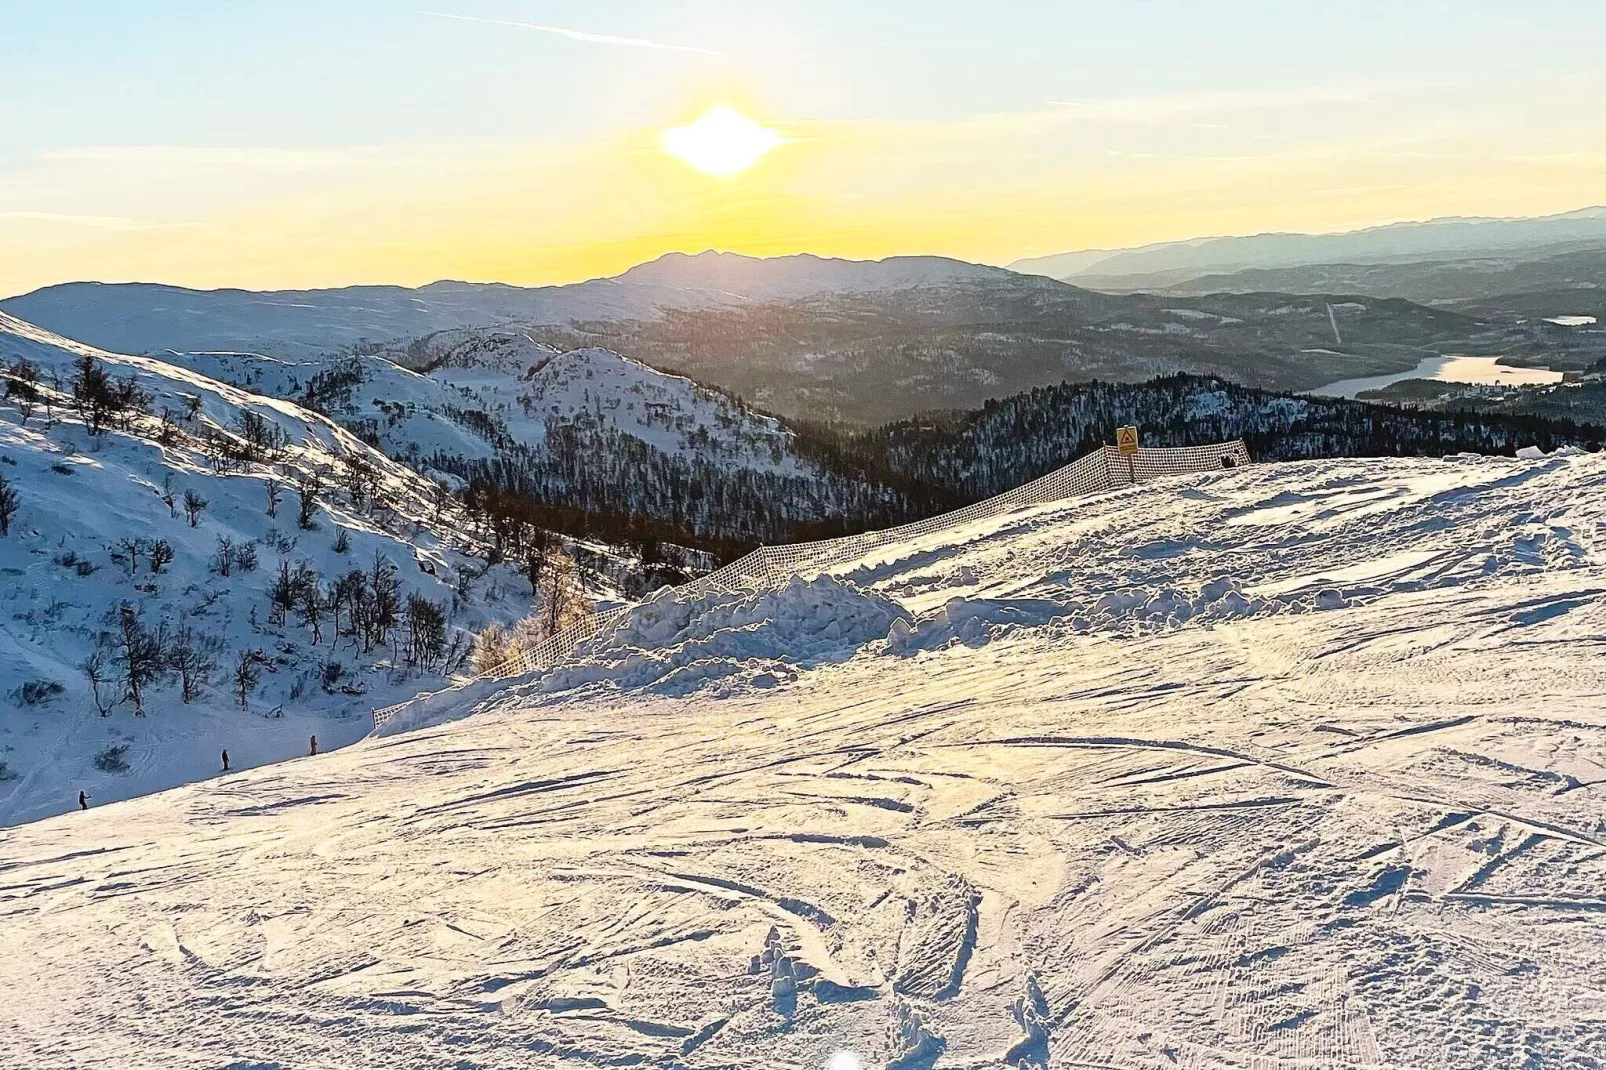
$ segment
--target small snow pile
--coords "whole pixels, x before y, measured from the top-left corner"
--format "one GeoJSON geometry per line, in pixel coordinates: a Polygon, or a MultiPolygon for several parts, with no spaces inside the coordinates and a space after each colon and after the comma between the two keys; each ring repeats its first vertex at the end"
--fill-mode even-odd
{"type": "Polygon", "coordinates": [[[995,629],[1046,625],[1056,620],[1073,616],[1082,607],[1046,599],[1000,599],[955,597],[912,624],[904,620],[895,621],[887,636],[887,650],[895,654],[907,654],[943,646],[954,640],[973,646],[984,644],[994,635],[995,629]]]}
{"type": "Polygon", "coordinates": [[[1239,579],[1223,576],[1207,581],[1191,594],[1173,587],[1129,587],[1104,593],[1090,603],[1040,598],[954,598],[912,624],[902,620],[895,622],[886,640],[889,653],[904,655],[945,646],[954,641],[977,647],[1013,628],[1061,624],[1081,632],[1147,632],[1194,622],[1205,624],[1272,613],[1340,609],[1350,602],[1338,589],[1329,588],[1299,596],[1270,597],[1246,591],[1239,579]]]}
{"type": "Polygon", "coordinates": [[[1542,448],[1532,445],[1519,448],[1515,453],[1516,458],[1522,460],[1543,460],[1549,458],[1562,458],[1582,456],[1588,455],[1588,451],[1580,447],[1568,444],[1560,447],[1548,454],[1542,448]]]}
{"type": "Polygon", "coordinates": [[[796,668],[848,657],[866,643],[882,637],[906,615],[901,607],[884,597],[829,575],[810,580],[794,578],[778,589],[755,593],[714,593],[686,600],[670,588],[628,612],[620,621],[578,648],[571,660],[547,672],[533,686],[540,692],[562,691],[592,683],[609,683],[621,689],[649,687],[670,694],[686,694],[712,681],[741,682],[764,688],[791,676],[796,668]]]}

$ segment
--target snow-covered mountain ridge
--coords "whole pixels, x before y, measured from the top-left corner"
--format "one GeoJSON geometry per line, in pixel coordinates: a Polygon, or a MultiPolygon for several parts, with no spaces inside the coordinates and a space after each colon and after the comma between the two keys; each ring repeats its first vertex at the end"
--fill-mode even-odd
{"type": "Polygon", "coordinates": [[[25,1065],[387,1064],[776,1066],[1254,1068],[1586,1066],[1606,1060],[1606,899],[1606,728],[1597,645],[1606,625],[1606,457],[1288,462],[1172,479],[933,532],[778,592],[646,609],[580,660],[465,707],[452,722],[8,831],[0,841],[0,955],[35,982],[0,1001],[0,1060],[25,1065]],[[716,661],[735,669],[698,683],[697,666],[716,661]]]}
{"type": "Polygon", "coordinates": [[[1014,274],[1003,269],[937,257],[893,257],[880,261],[853,261],[807,255],[760,258],[709,251],[693,255],[671,253],[616,276],[563,285],[523,287],[500,283],[441,281],[419,287],[365,286],[293,291],[199,290],[152,283],[67,283],[0,300],[0,307],[11,314],[110,349],[144,353],[228,349],[259,351],[282,357],[311,357],[359,342],[404,339],[444,330],[515,324],[560,324],[590,320],[652,319],[666,309],[708,307],[813,296],[824,292],[873,292],[904,289],[932,282],[988,281],[1014,274]]]}
{"type": "Polygon", "coordinates": [[[735,399],[605,349],[590,348],[561,352],[517,332],[464,330],[432,337],[416,371],[377,355],[327,360],[289,361],[254,354],[198,353],[170,355],[174,362],[279,398],[302,398],[361,432],[391,455],[421,464],[438,455],[480,460],[494,456],[499,448],[541,449],[553,427],[572,428],[593,435],[619,432],[678,459],[791,475],[808,474],[814,467],[792,455],[790,434],[775,419],[752,412],[735,399]]]}

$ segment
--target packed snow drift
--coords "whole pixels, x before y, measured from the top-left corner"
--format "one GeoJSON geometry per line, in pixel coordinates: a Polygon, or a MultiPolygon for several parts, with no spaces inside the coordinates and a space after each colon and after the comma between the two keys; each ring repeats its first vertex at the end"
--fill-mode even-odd
{"type": "Polygon", "coordinates": [[[0,832],[0,1064],[26,1066],[260,1066],[1113,1067],[1125,1070],[1586,1067],[1606,1062],[1606,675],[1606,456],[1282,463],[1176,478],[939,530],[765,596],[643,606],[556,671],[467,699],[438,725],[0,832]]]}

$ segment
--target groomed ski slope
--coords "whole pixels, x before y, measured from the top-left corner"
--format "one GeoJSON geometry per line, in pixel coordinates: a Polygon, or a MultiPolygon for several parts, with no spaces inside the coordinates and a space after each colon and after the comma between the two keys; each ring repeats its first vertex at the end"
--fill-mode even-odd
{"type": "Polygon", "coordinates": [[[944,531],[752,606],[646,607],[620,633],[652,648],[591,647],[567,671],[516,685],[431,727],[0,832],[0,1066],[312,1067],[991,1067],[1239,1068],[1599,1066],[1606,1058],[1606,559],[1606,456],[1277,463],[1164,481],[944,531]],[[920,618],[866,640],[867,624],[830,633],[819,607],[853,605],[865,623],[886,603],[920,618]],[[792,633],[807,665],[777,656],[792,633]],[[701,682],[681,670],[724,658],[701,682]]]}

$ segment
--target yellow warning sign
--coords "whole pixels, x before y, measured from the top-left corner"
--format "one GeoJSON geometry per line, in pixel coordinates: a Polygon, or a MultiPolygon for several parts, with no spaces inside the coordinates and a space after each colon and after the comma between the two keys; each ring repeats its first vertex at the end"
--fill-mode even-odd
{"type": "Polygon", "coordinates": [[[1137,426],[1123,426],[1116,429],[1116,443],[1119,455],[1130,456],[1137,454],[1139,450],[1139,435],[1137,426]]]}

